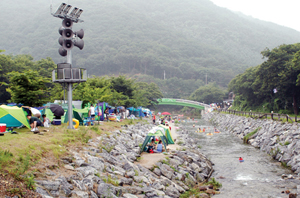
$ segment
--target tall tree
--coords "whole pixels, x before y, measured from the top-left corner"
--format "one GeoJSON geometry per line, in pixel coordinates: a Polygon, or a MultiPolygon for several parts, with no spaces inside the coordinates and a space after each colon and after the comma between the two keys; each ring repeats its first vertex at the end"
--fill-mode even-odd
{"type": "Polygon", "coordinates": [[[49,102],[50,97],[49,99],[50,94],[48,89],[47,91],[46,83],[49,83],[49,80],[39,75],[37,71],[36,71],[29,70],[22,73],[16,72],[11,72],[8,74],[9,80],[10,81],[9,86],[7,90],[11,95],[11,102],[20,103],[29,106],[41,106],[46,103],[49,102]]]}

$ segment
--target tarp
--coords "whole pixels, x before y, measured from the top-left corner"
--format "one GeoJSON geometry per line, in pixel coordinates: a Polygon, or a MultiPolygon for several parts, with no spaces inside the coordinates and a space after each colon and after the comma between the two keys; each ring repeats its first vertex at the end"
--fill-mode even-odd
{"type": "Polygon", "coordinates": [[[10,107],[12,106],[1,105],[0,108],[0,123],[5,123],[7,127],[19,127],[23,125],[30,129],[30,126],[28,121],[22,108],[16,107],[18,106],[10,107]]]}
{"type": "Polygon", "coordinates": [[[167,139],[164,134],[164,129],[160,127],[155,127],[151,129],[148,133],[143,143],[141,150],[141,152],[143,152],[146,145],[150,142],[152,138],[155,139],[155,137],[160,137],[165,148],[166,151],[166,145],[168,145],[167,140],[167,139]]]}
{"type": "Polygon", "coordinates": [[[169,127],[164,125],[158,125],[158,127],[160,127],[164,129],[166,138],[169,145],[170,144],[174,144],[174,141],[171,135],[171,132],[169,127]]]}

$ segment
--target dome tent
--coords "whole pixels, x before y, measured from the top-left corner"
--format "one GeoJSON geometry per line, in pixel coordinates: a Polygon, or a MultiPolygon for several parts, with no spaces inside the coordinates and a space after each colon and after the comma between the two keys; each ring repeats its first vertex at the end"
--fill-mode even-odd
{"type": "Polygon", "coordinates": [[[30,126],[28,121],[22,108],[20,108],[16,106],[11,106],[1,105],[0,108],[0,123],[5,123],[7,127],[19,127],[23,125],[30,129],[30,126]]]}
{"type": "Polygon", "coordinates": [[[160,127],[155,127],[151,129],[148,133],[142,146],[141,151],[142,153],[144,150],[144,149],[146,146],[151,140],[151,139],[155,139],[156,136],[161,138],[163,144],[165,148],[166,151],[166,146],[168,145],[167,140],[167,139],[164,134],[164,129],[160,127]]]}
{"type": "Polygon", "coordinates": [[[165,136],[167,140],[168,144],[174,144],[174,141],[171,135],[170,128],[167,126],[163,125],[159,125],[157,126],[163,128],[165,132],[165,136]]]}

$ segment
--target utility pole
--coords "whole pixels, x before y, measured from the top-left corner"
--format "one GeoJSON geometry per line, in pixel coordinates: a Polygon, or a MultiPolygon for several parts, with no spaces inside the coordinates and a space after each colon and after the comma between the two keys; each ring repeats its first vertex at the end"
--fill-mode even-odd
{"type": "Polygon", "coordinates": [[[74,33],[72,30],[73,23],[83,22],[83,20],[78,19],[83,11],[83,10],[76,7],[72,10],[70,14],[68,14],[72,6],[62,3],[56,12],[52,14],[55,17],[62,19],[62,27],[58,29],[61,36],[58,41],[61,46],[58,51],[61,56],[66,56],[67,60],[65,63],[57,63],[57,75],[54,69],[52,73],[52,78],[53,82],[64,84],[67,84],[68,98],[68,119],[69,123],[68,128],[70,129],[74,129],[73,124],[73,118],[72,97],[72,92],[73,90],[72,85],[75,83],[85,82],[87,78],[87,74],[85,69],[79,68],[72,68],[72,48],[75,46],[82,50],[84,46],[84,42],[82,39],[84,36],[84,32],[82,29],[74,33]]]}
{"type": "Polygon", "coordinates": [[[206,74],[206,86],[207,84],[207,72],[206,74]]]}
{"type": "Polygon", "coordinates": [[[164,81],[165,79],[165,69],[164,71],[164,81]]]}

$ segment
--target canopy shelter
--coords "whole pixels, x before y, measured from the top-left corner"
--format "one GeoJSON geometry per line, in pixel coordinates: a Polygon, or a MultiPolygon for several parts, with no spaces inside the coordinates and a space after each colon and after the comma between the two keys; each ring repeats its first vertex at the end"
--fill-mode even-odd
{"type": "Polygon", "coordinates": [[[20,108],[16,106],[11,106],[1,105],[0,108],[0,123],[2,123],[6,124],[7,127],[19,127],[23,125],[30,129],[29,123],[22,108],[20,108]]]}
{"type": "Polygon", "coordinates": [[[164,112],[162,113],[160,114],[162,115],[172,115],[168,112],[164,112]]]}
{"type": "Polygon", "coordinates": [[[145,147],[146,147],[149,142],[151,142],[151,139],[154,139],[155,141],[155,137],[160,137],[165,148],[166,151],[166,145],[168,145],[167,140],[167,139],[164,134],[164,129],[160,127],[155,127],[151,129],[148,133],[143,143],[141,150],[141,152],[143,152],[145,147]]]}
{"type": "Polygon", "coordinates": [[[174,141],[171,135],[171,132],[169,127],[164,125],[158,125],[158,127],[160,127],[164,129],[166,140],[167,138],[167,143],[170,144],[174,144],[174,141]]]}

